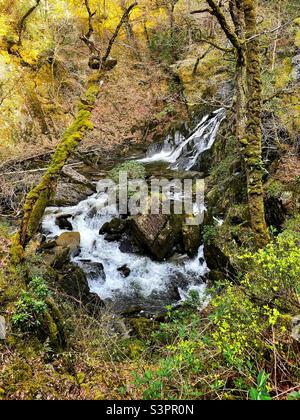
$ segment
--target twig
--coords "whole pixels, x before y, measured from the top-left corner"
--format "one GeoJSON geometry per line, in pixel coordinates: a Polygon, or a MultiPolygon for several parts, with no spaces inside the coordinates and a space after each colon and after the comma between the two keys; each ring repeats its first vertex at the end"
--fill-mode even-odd
{"type": "Polygon", "coordinates": [[[246,38],[246,42],[248,42],[259,37],[263,35],[271,34],[280,30],[288,26],[294,22],[294,20],[292,19],[290,20],[284,24],[270,30],[267,30],[253,36],[247,39],[246,38]]]}
{"type": "Polygon", "coordinates": [[[277,97],[283,96],[284,95],[293,93],[295,90],[295,88],[291,88],[293,89],[281,89],[277,91],[269,97],[264,98],[263,100],[263,104],[267,103],[268,102],[277,97]]]}
{"type": "Polygon", "coordinates": [[[207,8],[206,9],[202,9],[191,11],[191,14],[197,14],[208,13],[213,14],[213,11],[211,9],[207,8]]]}
{"type": "Polygon", "coordinates": [[[202,55],[198,57],[195,63],[194,68],[192,74],[194,77],[196,73],[197,72],[198,66],[201,60],[205,58],[209,53],[212,49],[212,47],[209,47],[202,55]]]}
{"type": "MultiPolygon", "coordinates": [[[[14,171],[2,173],[0,173],[3,176],[19,174],[33,173],[47,171],[48,168],[38,168],[36,169],[26,170],[18,171],[14,171]]],[[[65,169],[67,167],[74,167],[83,165],[83,163],[82,162],[78,162],[76,163],[65,165],[65,169]]]]}
{"type": "Polygon", "coordinates": [[[232,48],[228,48],[222,47],[215,43],[209,40],[205,39],[201,39],[201,41],[206,43],[217,49],[227,53],[231,53],[235,50],[232,48]]]}

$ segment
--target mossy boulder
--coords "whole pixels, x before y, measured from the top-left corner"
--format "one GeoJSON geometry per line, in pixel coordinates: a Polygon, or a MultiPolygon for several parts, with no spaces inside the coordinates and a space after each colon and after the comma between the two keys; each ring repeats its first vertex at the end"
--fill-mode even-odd
{"type": "Polygon", "coordinates": [[[131,318],[128,322],[131,327],[132,327],[133,331],[133,332],[138,338],[147,339],[150,337],[153,332],[159,328],[159,323],[151,319],[146,318],[142,317],[139,317],[135,318],[131,318]]]}
{"type": "Polygon", "coordinates": [[[218,281],[226,280],[226,279],[231,281],[236,282],[238,277],[237,273],[230,260],[228,256],[223,253],[221,249],[212,243],[207,243],[204,248],[204,256],[208,267],[210,271],[208,275],[208,279],[213,282],[218,281]]]}
{"type": "Polygon", "coordinates": [[[185,252],[190,256],[194,256],[197,252],[199,248],[201,240],[201,232],[202,228],[201,225],[189,225],[185,223],[182,226],[182,230],[183,244],[185,252]]]}
{"type": "Polygon", "coordinates": [[[119,181],[119,177],[120,173],[125,172],[126,172],[127,176],[127,178],[132,180],[135,179],[145,179],[146,175],[146,170],[143,164],[140,163],[136,161],[128,161],[119,165],[118,165],[110,171],[108,173],[109,177],[115,182],[118,183],[119,181]]]}

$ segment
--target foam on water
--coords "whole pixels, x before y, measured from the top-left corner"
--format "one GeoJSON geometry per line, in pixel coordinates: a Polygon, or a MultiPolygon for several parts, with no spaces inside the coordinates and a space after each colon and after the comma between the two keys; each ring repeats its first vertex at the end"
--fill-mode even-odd
{"type": "MultiPolygon", "coordinates": [[[[81,253],[72,260],[82,267],[87,275],[91,292],[97,293],[102,300],[128,299],[140,296],[146,301],[152,297],[163,295],[168,296],[168,290],[174,288],[174,279],[185,279],[182,283],[177,283],[181,299],[186,299],[190,290],[196,290],[201,298],[205,291],[205,285],[202,280],[208,270],[204,257],[204,249],[202,245],[199,249],[198,254],[194,259],[183,258],[176,262],[172,260],[163,262],[152,261],[149,257],[127,252],[121,252],[119,242],[109,242],[104,239],[104,235],[99,235],[99,229],[107,222],[118,215],[117,208],[104,206],[108,197],[106,193],[98,192],[75,206],[62,208],[52,207],[47,209],[43,221],[42,227],[48,238],[55,238],[65,231],[56,226],[56,219],[59,214],[72,215],[69,219],[75,232],[80,232],[81,238],[81,253]],[[84,265],[87,261],[91,263],[103,263],[105,278],[90,276],[84,265]],[[130,275],[125,279],[117,269],[125,265],[130,269],[130,275]]],[[[225,117],[224,109],[220,109],[214,113],[203,118],[192,135],[185,140],[178,132],[174,140],[167,138],[159,150],[150,149],[147,157],[139,161],[143,162],[165,161],[170,163],[172,168],[189,170],[194,166],[202,152],[210,148],[214,143],[219,125],[225,117]]],[[[165,305],[172,302],[164,302],[165,305]]]]}
{"type": "Polygon", "coordinates": [[[107,193],[97,193],[73,207],[60,208],[56,207],[48,208],[42,226],[49,238],[59,236],[63,231],[55,223],[57,216],[63,214],[72,214],[71,222],[74,231],[81,233],[81,254],[72,260],[80,265],[82,261],[103,263],[106,279],[90,279],[90,285],[91,291],[96,293],[103,299],[114,299],[115,294],[122,295],[131,295],[138,292],[146,298],[154,292],[166,292],[173,277],[180,274],[186,277],[190,285],[197,285],[207,270],[205,263],[200,264],[199,260],[203,257],[203,248],[200,248],[199,253],[195,259],[189,259],[186,263],[179,264],[168,262],[153,262],[149,257],[131,253],[125,253],[120,250],[120,244],[116,242],[109,242],[104,239],[104,235],[99,235],[99,229],[107,222],[118,215],[116,208],[101,207],[107,199],[107,193]],[[117,269],[126,264],[131,269],[130,276],[125,279],[117,269]]]}

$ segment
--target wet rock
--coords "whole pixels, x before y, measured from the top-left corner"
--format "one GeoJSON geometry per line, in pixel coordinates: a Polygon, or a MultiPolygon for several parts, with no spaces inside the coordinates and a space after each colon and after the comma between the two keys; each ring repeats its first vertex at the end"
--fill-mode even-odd
{"type": "Polygon", "coordinates": [[[68,206],[77,205],[81,201],[96,192],[96,186],[85,177],[70,167],[65,167],[62,172],[63,172],[63,176],[62,180],[58,184],[56,194],[53,204],[59,206],[68,206]]]}
{"type": "Polygon", "coordinates": [[[119,250],[123,253],[139,253],[139,249],[136,245],[131,239],[128,235],[123,235],[120,241],[119,248],[119,250]]]}
{"type": "Polygon", "coordinates": [[[68,219],[72,217],[71,213],[66,215],[60,215],[56,217],[56,221],[55,222],[58,227],[62,230],[66,230],[71,231],[73,230],[73,227],[71,223],[68,219]]]}
{"type": "Polygon", "coordinates": [[[120,234],[124,233],[127,227],[127,222],[118,218],[114,218],[109,222],[106,223],[100,228],[99,233],[100,235],[107,234],[120,234]]]}
{"type": "Polygon", "coordinates": [[[42,254],[43,260],[43,262],[47,265],[56,269],[61,269],[62,267],[70,262],[71,254],[72,256],[70,249],[67,247],[59,246],[55,246],[55,247],[42,254]]]}
{"type": "Polygon", "coordinates": [[[192,257],[196,255],[200,245],[201,241],[201,226],[199,225],[192,226],[184,224],[182,228],[183,240],[184,250],[188,255],[192,257]]]}
{"type": "Polygon", "coordinates": [[[88,185],[77,184],[73,184],[69,182],[62,182],[64,181],[58,183],[56,194],[55,198],[51,204],[61,207],[72,206],[78,205],[77,204],[93,194],[94,194],[95,190],[88,185]]]}
{"type": "Polygon", "coordinates": [[[189,260],[189,256],[186,254],[183,255],[178,253],[175,253],[169,260],[169,262],[176,264],[182,264],[188,261],[189,260]]]}
{"type": "Polygon", "coordinates": [[[162,214],[156,215],[150,214],[148,215],[139,215],[134,217],[132,223],[132,235],[133,239],[141,251],[146,251],[150,253],[152,257],[160,261],[174,254],[176,241],[177,242],[181,235],[181,217],[177,216],[169,217],[171,216],[162,214]]]}
{"type": "Polygon", "coordinates": [[[79,261],[80,266],[86,274],[89,279],[91,280],[95,280],[99,281],[101,280],[105,281],[106,277],[103,264],[99,262],[87,261],[83,260],[79,261]]]}
{"type": "Polygon", "coordinates": [[[126,264],[124,265],[123,266],[118,268],[117,270],[121,273],[123,277],[127,278],[130,275],[131,271],[129,267],[126,264]]]}
{"type": "Polygon", "coordinates": [[[70,262],[71,257],[77,256],[80,251],[80,232],[65,232],[60,235],[55,241],[51,241],[42,245],[40,249],[42,253],[44,263],[54,268],[59,269],[70,262]]]}
{"type": "Polygon", "coordinates": [[[64,292],[66,294],[80,302],[87,307],[90,313],[93,313],[97,311],[102,307],[103,307],[103,303],[99,296],[95,294],[90,292],[88,281],[86,275],[82,269],[78,265],[71,263],[69,263],[60,271],[57,282],[58,285],[64,292]]]}
{"type": "Polygon", "coordinates": [[[75,256],[79,253],[80,249],[80,233],[78,232],[64,232],[56,239],[56,243],[58,247],[65,247],[69,249],[73,256],[75,256]]]}
{"type": "Polygon", "coordinates": [[[104,238],[106,241],[111,242],[119,241],[122,237],[122,235],[117,233],[115,234],[106,234],[104,238]]]}
{"type": "Polygon", "coordinates": [[[210,244],[206,244],[204,248],[204,254],[207,265],[210,271],[208,275],[209,280],[214,281],[224,280],[227,279],[231,281],[236,281],[237,277],[237,273],[230,261],[229,257],[224,254],[216,245],[210,244]]]}
{"type": "Polygon", "coordinates": [[[269,226],[273,226],[279,232],[281,232],[283,228],[284,220],[285,222],[286,213],[283,205],[281,200],[277,198],[273,197],[269,197],[265,202],[266,221],[268,225],[269,226]]]}

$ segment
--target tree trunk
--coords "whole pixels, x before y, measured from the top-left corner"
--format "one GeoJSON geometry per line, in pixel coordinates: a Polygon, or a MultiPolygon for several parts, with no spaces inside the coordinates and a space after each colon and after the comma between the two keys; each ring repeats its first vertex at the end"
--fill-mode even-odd
{"type": "MultiPolygon", "coordinates": [[[[75,150],[84,137],[86,132],[93,129],[92,118],[92,112],[95,107],[100,90],[101,82],[105,77],[107,73],[113,69],[118,61],[109,58],[111,50],[127,17],[137,4],[135,1],[126,9],[109,42],[105,53],[99,66],[99,70],[96,74],[91,76],[88,80],[86,93],[80,100],[76,117],[70,127],[65,132],[61,141],[56,148],[49,167],[43,176],[39,184],[27,194],[23,210],[24,213],[20,227],[13,239],[11,249],[11,258],[14,263],[19,263],[24,258],[24,249],[38,229],[45,210],[54,194],[55,194],[56,186],[61,172],[68,159],[75,150]]],[[[92,21],[91,19],[92,15],[87,1],[87,9],[89,16],[89,37],[93,32],[92,21]]],[[[90,47],[90,39],[86,36],[82,38],[86,44],[90,47]]]]}
{"type": "Polygon", "coordinates": [[[69,128],[65,132],[61,141],[58,145],[52,158],[50,166],[43,176],[39,184],[28,193],[26,198],[23,210],[24,212],[22,221],[19,229],[14,238],[11,251],[11,255],[14,261],[20,261],[23,256],[23,251],[25,247],[37,231],[42,217],[47,206],[55,193],[57,182],[62,169],[70,156],[74,151],[82,140],[87,131],[93,128],[91,120],[92,114],[100,89],[100,82],[104,75],[104,71],[100,71],[96,76],[92,76],[88,81],[86,93],[80,100],[77,114],[75,119],[69,128]]]}
{"type": "MultiPolygon", "coordinates": [[[[246,57],[246,53],[244,45],[242,48],[238,50],[236,48],[236,63],[235,86],[235,119],[236,137],[240,145],[245,137],[246,125],[246,57]]],[[[245,42],[245,25],[243,9],[240,4],[237,0],[230,0],[229,3],[230,13],[235,27],[235,31],[243,46],[245,42]]]]}
{"type": "Polygon", "coordinates": [[[249,208],[252,228],[255,235],[256,241],[258,247],[263,247],[269,242],[270,237],[265,218],[264,203],[263,177],[264,171],[262,159],[262,140],[261,117],[261,72],[259,42],[257,35],[257,0],[244,0],[244,11],[247,43],[246,54],[247,90],[247,113],[246,136],[243,142],[246,168],[249,208]]]}

